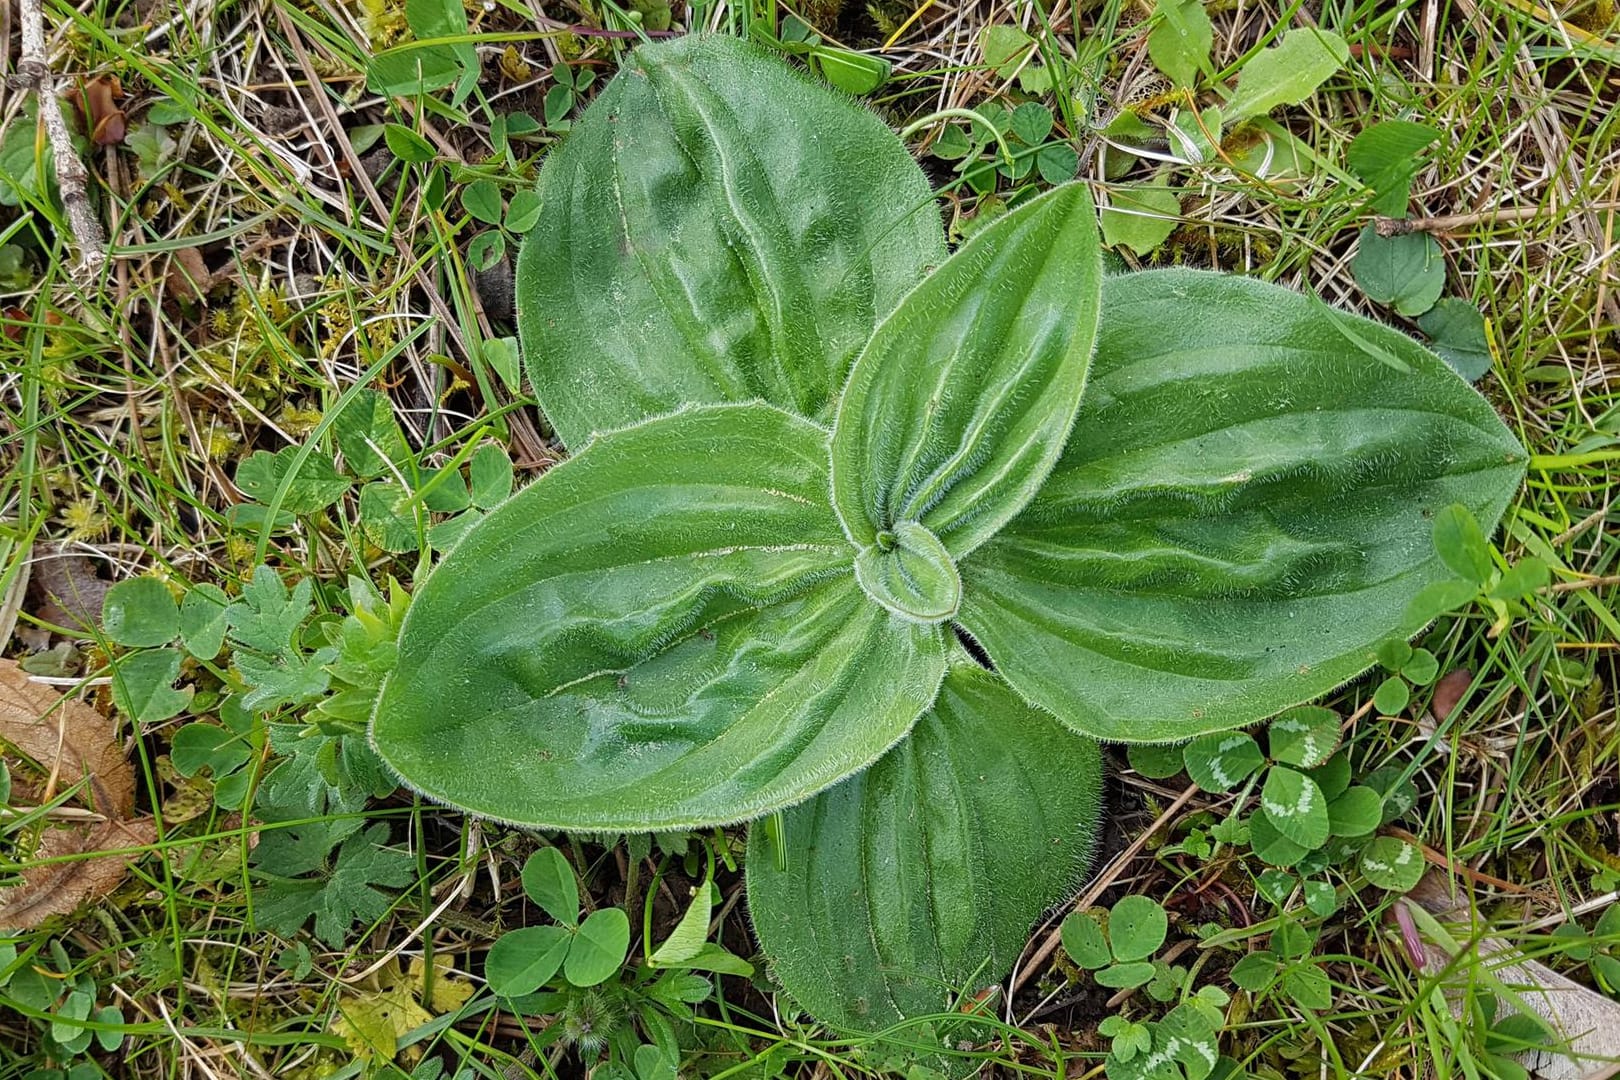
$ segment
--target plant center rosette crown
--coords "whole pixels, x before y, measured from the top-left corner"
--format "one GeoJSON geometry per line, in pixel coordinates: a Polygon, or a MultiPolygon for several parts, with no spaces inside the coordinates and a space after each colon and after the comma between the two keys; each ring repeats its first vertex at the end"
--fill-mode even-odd
{"type": "Polygon", "coordinates": [[[519,322],[528,374],[547,418],[573,454],[475,525],[416,592],[372,724],[374,747],[405,782],[428,797],[506,822],[564,830],[641,831],[707,827],[781,814],[782,829],[752,829],[746,873],[755,929],[784,989],[819,1019],[865,1030],[947,1007],[949,987],[972,990],[1009,970],[1032,922],[1076,885],[1088,862],[1101,782],[1097,739],[1160,743],[1250,724],[1329,690],[1373,665],[1378,642],[1415,632],[1406,600],[1447,573],[1430,546],[1430,515],[1457,502],[1494,525],[1523,474],[1524,452],[1484,400],[1431,353],[1400,333],[1261,282],[1180,269],[1105,276],[1088,188],[1072,183],[1021,203],[948,256],[931,190],[901,143],[876,117],[749,45],[723,37],[689,37],[636,50],[541,170],[542,218],[525,241],[518,269],[519,322]],[[958,638],[971,635],[991,664],[975,664],[958,638]]]}

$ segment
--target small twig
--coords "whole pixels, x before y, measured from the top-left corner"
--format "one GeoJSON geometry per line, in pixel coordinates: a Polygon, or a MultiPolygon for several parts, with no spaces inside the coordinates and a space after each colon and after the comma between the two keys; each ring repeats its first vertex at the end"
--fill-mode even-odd
{"type": "Polygon", "coordinates": [[[1620,575],[1607,575],[1609,576],[1591,577],[1578,580],[1555,583],[1545,588],[1543,592],[1551,594],[1560,594],[1594,588],[1606,587],[1620,584],[1620,575]]]}
{"type": "Polygon", "coordinates": [[[1578,537],[1603,520],[1609,511],[1609,507],[1605,505],[1564,532],[1553,538],[1549,541],[1549,545],[1556,548],[1578,537]]]}
{"type": "MultiPolygon", "coordinates": [[[[1478,224],[1530,220],[1548,212],[1547,207],[1523,207],[1498,208],[1471,213],[1404,219],[1380,218],[1375,222],[1375,230],[1380,236],[1391,237],[1415,232],[1442,233],[1459,228],[1478,224]]],[[[1588,210],[1620,209],[1620,203],[1595,203],[1588,210]]]]}
{"type": "Polygon", "coordinates": [[[1418,837],[1404,829],[1390,825],[1384,830],[1387,834],[1411,844],[1418,849],[1426,861],[1433,865],[1469,879],[1474,882],[1517,895],[1534,896],[1535,890],[1454,862],[1443,853],[1431,847],[1418,837]]]}
{"type": "Polygon", "coordinates": [[[43,121],[53,153],[55,175],[72,237],[79,249],[81,267],[88,277],[95,278],[107,260],[105,234],[87,194],[88,171],[76,153],[57,96],[56,82],[49,68],[40,0],[19,0],[22,42],[17,74],[7,80],[14,89],[34,91],[39,102],[38,114],[43,121]]]}

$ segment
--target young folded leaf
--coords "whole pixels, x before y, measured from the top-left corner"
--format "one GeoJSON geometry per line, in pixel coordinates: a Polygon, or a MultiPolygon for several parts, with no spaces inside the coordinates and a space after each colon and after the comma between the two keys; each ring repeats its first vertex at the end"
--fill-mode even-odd
{"type": "Polygon", "coordinates": [[[953,558],[960,559],[990,537],[1033,497],[1060,454],[1080,401],[1096,331],[1102,275],[1095,209],[1084,184],[1068,184],[1039,197],[981,231],[903,300],[878,328],[856,361],[837,409],[832,438],[832,497],[841,522],[856,546],[867,550],[902,523],[918,523],[936,536],[953,558]]]}
{"type": "Polygon", "coordinates": [[[944,644],[937,630],[891,618],[862,594],[850,571],[851,551],[827,506],[826,431],[772,407],[759,404],[697,408],[607,435],[512,498],[473,527],[416,595],[402,626],[398,662],[381,693],[371,732],[377,751],[406,783],[428,796],[500,820],[554,828],[639,831],[707,826],[752,818],[801,799],[881,756],[930,704],[944,671],[944,644]]]}
{"type": "Polygon", "coordinates": [[[592,431],[607,431],[692,403],[762,400],[823,420],[853,358],[882,316],[946,254],[932,190],[904,147],[875,116],[748,43],[730,37],[697,35],[635,51],[542,167],[540,189],[545,211],[522,247],[516,274],[518,319],[527,368],[545,414],[566,445],[576,449],[592,431]]]}
{"type": "Polygon", "coordinates": [[[1377,643],[1421,629],[1404,615],[1409,596],[1447,575],[1430,542],[1433,515],[1458,502],[1493,527],[1523,475],[1525,453],[1488,404],[1435,355],[1394,330],[1353,316],[1358,335],[1407,364],[1404,374],[1351,347],[1322,306],[1301,295],[1257,281],[1186,269],[1112,276],[1103,287],[1104,315],[1087,395],[1065,453],[1036,499],[994,539],[961,564],[964,595],[961,619],[1016,690],[1086,735],[1125,742],[1170,741],[1249,724],[1329,690],[1372,666],[1377,643]]]}
{"type": "Polygon", "coordinates": [[[902,522],[878,535],[874,543],[857,554],[855,560],[856,579],[868,596],[893,613],[918,622],[939,622],[954,616],[959,606],[961,590],[960,579],[949,553],[932,533],[916,522],[902,522]]]}
{"type": "Polygon", "coordinates": [[[847,1027],[875,1031],[903,1019],[948,1010],[952,992],[971,994],[1005,977],[1027,940],[1028,929],[1047,908],[1067,897],[1088,868],[1101,796],[1101,759],[1095,742],[1076,738],[1047,715],[1019,701],[999,679],[964,659],[949,671],[935,705],[906,739],[870,769],[787,811],[783,818],[786,869],[781,869],[766,829],[751,829],[746,863],[749,903],[758,936],[783,987],[816,1016],[847,1027]]]}

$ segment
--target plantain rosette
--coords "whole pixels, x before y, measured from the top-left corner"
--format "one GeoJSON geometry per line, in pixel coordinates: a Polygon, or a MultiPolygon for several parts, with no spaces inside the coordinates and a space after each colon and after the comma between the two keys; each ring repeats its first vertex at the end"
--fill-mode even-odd
{"type": "Polygon", "coordinates": [[[1376,642],[1417,632],[1406,600],[1446,574],[1431,546],[1430,516],[1456,502],[1493,527],[1522,476],[1525,454],[1487,403],[1433,354],[1400,333],[1263,282],[1167,269],[1104,278],[1093,202],[1080,183],[1023,202],[948,256],[930,189],[900,141],[872,115],[751,46],[725,37],[690,37],[637,49],[542,168],[543,213],[518,261],[518,311],[527,371],[549,421],[574,455],[487,515],[430,575],[415,597],[371,727],[375,748],[407,784],[431,798],[513,824],[570,830],[641,831],[705,827],[781,814],[782,829],[751,831],[747,887],[757,934],[784,989],[821,1020],[867,1030],[938,1011],[1007,973],[1033,920],[1076,887],[1088,863],[1101,786],[1097,739],[1160,743],[1247,725],[1326,692],[1372,666],[1376,642]],[[957,641],[975,640],[993,666],[976,665],[957,641]]]}

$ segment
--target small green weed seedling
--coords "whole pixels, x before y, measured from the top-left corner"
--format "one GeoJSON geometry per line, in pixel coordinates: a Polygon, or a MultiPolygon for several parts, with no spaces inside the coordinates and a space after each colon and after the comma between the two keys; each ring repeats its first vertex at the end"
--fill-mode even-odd
{"type": "Polygon", "coordinates": [[[193,721],[173,733],[171,765],[181,777],[210,776],[215,804],[226,810],[243,809],[251,795],[254,814],[268,826],[250,855],[259,889],[253,911],[256,927],[290,935],[312,918],[316,936],[338,947],[356,922],[371,923],[391,907],[388,891],[415,879],[413,860],[388,846],[389,826],[359,817],[369,797],[385,797],[395,786],[359,734],[363,732],[383,675],[395,663],[395,640],[409,597],[395,584],[386,600],[367,580],[353,575],[347,585],[348,615],[316,617],[311,579],[302,579],[290,590],[275,569],[260,565],[234,600],[209,583],[188,587],[178,605],[167,585],[147,576],[122,582],[108,590],[103,609],[103,630],[111,641],[130,650],[113,660],[112,697],[118,709],[138,724],[153,724],[209,704],[219,719],[193,721]],[[266,741],[280,760],[261,776],[266,741]],[[229,669],[215,665],[228,646],[229,669]]]}
{"type": "Polygon", "coordinates": [[[123,1043],[124,1014],[117,1005],[96,1006],[98,991],[94,978],[75,964],[60,941],[52,937],[41,950],[32,950],[20,955],[14,943],[0,940],[0,1003],[30,1016],[47,1034],[45,1045],[50,1058],[65,1069],[56,1074],[71,1079],[85,1074],[101,1076],[100,1068],[92,1062],[73,1062],[97,1045],[103,1052],[115,1052],[123,1043]]]}
{"type": "Polygon", "coordinates": [[[1245,59],[1232,90],[1217,75],[1212,61],[1213,30],[1203,4],[1189,0],[1158,0],[1147,36],[1148,57],[1173,86],[1168,92],[1119,111],[1103,129],[1109,147],[1106,162],[1107,179],[1116,180],[1101,221],[1103,242],[1146,256],[1162,246],[1180,224],[1181,200],[1174,186],[1179,175],[1205,168],[1226,167],[1239,175],[1262,178],[1280,170],[1286,178],[1290,162],[1303,152],[1291,134],[1265,117],[1273,108],[1305,101],[1342,67],[1351,50],[1337,33],[1316,28],[1290,30],[1245,59]],[[1158,162],[1146,180],[1124,180],[1142,156],[1158,162]],[[1194,95],[1205,90],[1218,91],[1225,100],[1202,108],[1193,107],[1194,95]],[[1222,145],[1225,134],[1241,129],[1261,136],[1236,140],[1229,150],[1222,145]]]}
{"type": "Polygon", "coordinates": [[[1373,695],[1373,706],[1383,715],[1398,716],[1405,710],[1411,699],[1413,686],[1429,686],[1439,676],[1439,663],[1433,652],[1424,648],[1415,648],[1403,639],[1391,639],[1379,645],[1377,652],[1378,663],[1389,675],[1379,685],[1373,695]]]}
{"type": "Polygon", "coordinates": [[[1576,922],[1564,923],[1553,932],[1553,936],[1561,944],[1564,957],[1587,966],[1590,975],[1597,986],[1610,995],[1620,996],[1620,904],[1609,904],[1589,931],[1576,922]]]}
{"type": "Polygon", "coordinates": [[[1452,576],[1431,584],[1413,598],[1408,613],[1415,618],[1429,619],[1478,604],[1492,614],[1491,637],[1500,634],[1513,618],[1527,614],[1531,597],[1550,583],[1551,571],[1545,560],[1528,555],[1509,565],[1487,540],[1486,531],[1466,506],[1456,505],[1443,509],[1434,521],[1433,542],[1439,558],[1452,576]]]}
{"type": "MultiPolygon", "coordinates": [[[[414,594],[371,725],[372,745],[399,777],[426,797],[524,826],[593,833],[680,830],[751,821],[745,870],[753,923],[776,980],[805,1012],[845,1028],[870,1030],[940,1012],[1008,971],[1038,914],[1063,897],[1088,864],[1101,786],[1097,739],[1162,744],[1204,737],[1200,770],[1255,774],[1262,756],[1231,757],[1209,741],[1321,695],[1370,667],[1377,643],[1418,632],[1406,600],[1449,574],[1429,543],[1431,517],[1455,503],[1492,525],[1518,487],[1526,456],[1488,404],[1435,355],[1403,335],[1263,282],[1179,269],[1104,277],[1096,209],[1083,183],[1024,200],[949,253],[930,188],[898,137],[851,101],[735,39],[695,36],[636,49],[547,159],[538,184],[543,211],[518,259],[518,329],[536,398],[572,457],[471,524],[414,594]]],[[[1337,717],[1306,708],[1276,722],[1253,829],[1278,864],[1294,864],[1334,835],[1364,837],[1384,812],[1333,765],[1337,717]]],[[[1325,35],[1296,29],[1246,63],[1229,111],[1253,116],[1315,87],[1325,35]]],[[[562,922],[504,946],[494,972],[512,988],[564,971],[578,940],[562,922]]],[[[1203,1056],[1213,1032],[1190,1003],[1159,1022],[1141,1070],[1203,1056]]],[[[371,483],[415,509],[431,484],[406,476],[371,483]]],[[[1141,945],[1116,932],[1109,968],[1134,978],[1141,945]]],[[[1017,111],[1033,149],[1050,119],[1017,111]]]]}
{"type": "MultiPolygon", "coordinates": [[[[1017,184],[1034,179],[1035,173],[1049,184],[1060,184],[1074,179],[1079,164],[1077,153],[1067,141],[1052,137],[1055,122],[1050,108],[1037,101],[1025,101],[1010,109],[992,102],[978,109],[965,128],[951,123],[944,127],[930,149],[934,157],[954,163],[954,170],[961,175],[961,181],[982,195],[995,191],[999,176],[1017,184]]],[[[1033,186],[1024,191],[1033,195],[1033,186]]]]}
{"type": "Polygon", "coordinates": [[[1491,367],[1492,358],[1485,318],[1475,306],[1461,298],[1442,298],[1446,278],[1444,254],[1437,240],[1430,234],[1403,224],[1408,215],[1412,178],[1425,163],[1424,152],[1441,137],[1440,131],[1430,125],[1403,120],[1378,121],[1359,133],[1346,149],[1345,165],[1366,187],[1371,195],[1366,207],[1390,220],[1366,225],[1361,231],[1351,272],[1367,297],[1417,321],[1432,348],[1469,381],[1479,380],[1491,367]]]}
{"type": "Polygon", "coordinates": [[[856,96],[873,93],[887,82],[892,72],[892,65],[882,57],[827,44],[813,28],[795,15],[788,14],[781,22],[777,36],[772,36],[767,27],[757,24],[751,30],[757,39],[787,54],[801,57],[810,68],[840,90],[856,96]]]}
{"type": "Polygon", "coordinates": [[[1154,977],[1154,966],[1148,961],[1164,943],[1168,927],[1166,912],[1158,903],[1146,897],[1126,896],[1113,906],[1103,921],[1090,912],[1074,912],[1065,918],[1061,931],[1061,940],[1066,952],[1077,965],[1092,972],[1098,985],[1118,989],[1144,986],[1154,977]]]}
{"type": "Polygon", "coordinates": [[[1496,1080],[1531,1080],[1532,1074],[1518,1059],[1526,1053],[1556,1049],[1558,1042],[1557,1034],[1540,1018],[1527,1012],[1504,1008],[1497,993],[1487,991],[1469,994],[1466,1016],[1470,1022],[1468,1029],[1478,1046],[1477,1057],[1484,1074],[1496,1080]]]}
{"type": "Polygon", "coordinates": [[[343,459],[340,471],[336,457],[312,444],[287,446],[276,452],[258,450],[239,465],[235,483],[251,501],[235,508],[235,524],[260,530],[273,520],[276,528],[290,527],[297,516],[315,515],[332,506],[358,483],[360,525],[367,539],[384,551],[399,553],[421,548],[446,551],[477,519],[511,495],[514,469],[505,451],[495,444],[470,440],[449,463],[434,469],[419,467],[385,395],[370,389],[360,391],[332,420],[332,431],[343,459]],[[445,515],[435,522],[429,519],[434,513],[445,515]]]}
{"type": "Polygon", "coordinates": [[[1194,989],[1187,969],[1154,959],[1166,940],[1169,920],[1163,907],[1147,897],[1126,896],[1105,913],[1075,910],[1061,924],[1061,940],[1065,953],[1100,986],[1121,991],[1140,989],[1154,1002],[1177,1003],[1160,1019],[1131,1019],[1122,1014],[1107,1017],[1099,1024],[1098,1032],[1110,1039],[1110,1052],[1105,1064],[1109,1080],[1149,1080],[1158,1076],[1173,1080],[1205,1080],[1217,1067],[1216,1036],[1223,1024],[1222,1010],[1229,1002],[1229,995],[1219,987],[1208,985],[1194,989]]]}
{"type": "Polygon", "coordinates": [[[1218,1075],[1230,1075],[1218,1052],[1218,1035],[1224,1020],[1221,1007],[1226,1002],[1218,990],[1213,996],[1202,992],[1175,1006],[1159,1019],[1134,1022],[1117,1015],[1105,1018],[1099,1025],[1099,1033],[1110,1039],[1110,1051],[1104,1063],[1108,1080],[1210,1080],[1218,1075]]]}
{"type": "Polygon", "coordinates": [[[714,985],[698,970],[752,976],[753,967],[707,938],[715,892],[706,880],[669,938],[646,956],[626,979],[609,982],[624,969],[630,943],[630,922],[624,909],[607,907],[581,915],[579,881],[572,866],[557,848],[545,847],[528,857],[520,876],[526,896],[555,921],[555,925],[531,925],[509,931],[496,940],[485,961],[485,974],[490,990],[524,1014],[558,1014],[561,1018],[555,1029],[590,1062],[605,1050],[609,1053],[609,1065],[627,1080],[647,1080],[672,1074],[682,1050],[675,1025],[694,1021],[693,1006],[710,998],[714,985]],[[638,1042],[642,1034],[654,1040],[652,1047],[638,1042]]]}
{"type": "Polygon", "coordinates": [[[1224,843],[1247,843],[1262,861],[1278,869],[1260,875],[1260,893],[1280,905],[1301,884],[1308,908],[1324,917],[1335,911],[1337,900],[1333,886],[1308,876],[1360,854],[1362,873],[1378,887],[1402,891],[1413,888],[1422,869],[1421,855],[1405,841],[1371,835],[1409,810],[1415,797],[1391,773],[1377,772],[1362,783],[1353,783],[1350,757],[1341,749],[1341,719],[1334,711],[1318,706],[1297,706],[1275,717],[1266,727],[1267,752],[1249,733],[1232,732],[1203,735],[1181,746],[1131,746],[1129,755],[1132,766],[1150,778],[1166,779],[1184,770],[1198,788],[1217,795],[1242,788],[1245,795],[1258,788],[1258,805],[1248,819],[1231,818],[1210,828],[1209,838],[1224,843]],[[1305,881],[1283,871],[1289,869],[1303,873],[1305,881]]]}
{"type": "Polygon", "coordinates": [[[1332,988],[1327,974],[1313,959],[1315,937],[1310,930],[1298,922],[1284,916],[1271,936],[1268,948],[1247,953],[1232,968],[1229,976],[1235,985],[1258,997],[1278,993],[1298,1008],[1320,1012],[1332,1006],[1332,988]]]}

